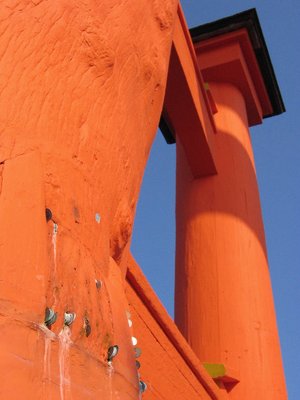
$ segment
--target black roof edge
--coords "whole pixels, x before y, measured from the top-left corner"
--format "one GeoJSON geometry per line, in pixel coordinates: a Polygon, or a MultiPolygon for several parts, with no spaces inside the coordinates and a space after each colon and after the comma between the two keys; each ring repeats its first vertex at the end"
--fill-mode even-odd
{"type": "Polygon", "coordinates": [[[252,8],[243,12],[205,24],[189,29],[193,42],[195,43],[223,34],[235,31],[242,28],[246,28],[248,32],[264,81],[273,109],[273,113],[269,115],[264,115],[265,118],[280,114],[286,111],[270,57],[265,41],[257,13],[255,8],[252,8]]]}
{"type": "Polygon", "coordinates": [[[166,115],[164,114],[164,110],[161,116],[159,124],[159,128],[163,135],[167,143],[168,144],[172,144],[176,143],[175,133],[174,130],[168,121],[168,119],[166,115]]]}

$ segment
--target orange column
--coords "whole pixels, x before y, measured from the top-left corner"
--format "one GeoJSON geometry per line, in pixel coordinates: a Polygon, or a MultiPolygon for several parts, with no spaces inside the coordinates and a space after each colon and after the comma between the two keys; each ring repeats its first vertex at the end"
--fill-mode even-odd
{"type": "Polygon", "coordinates": [[[245,103],[242,93],[234,86],[226,83],[211,83],[210,87],[218,109],[215,119],[217,130],[215,137],[215,158],[218,174],[213,176],[200,179],[194,179],[189,169],[186,157],[181,145],[177,141],[177,232],[175,317],[177,324],[202,362],[223,363],[234,372],[240,381],[230,392],[230,398],[242,400],[264,399],[281,400],[286,398],[285,385],[273,302],[260,202],[245,103]]]}
{"type": "Polygon", "coordinates": [[[0,223],[0,366],[1,377],[0,398],[13,399],[77,400],[88,399],[140,399],[139,380],[127,317],[128,305],[125,294],[125,276],[135,210],[145,166],[156,133],[163,104],[174,25],[177,13],[177,0],[136,0],[129,3],[117,0],[84,0],[18,1],[2,0],[0,10],[0,223]],[[58,314],[50,331],[44,322],[46,306],[58,314]],[[115,344],[119,346],[119,352],[111,366],[108,362],[108,349],[115,344]],[[65,313],[75,312],[76,318],[71,326],[65,322],[65,313]]]}

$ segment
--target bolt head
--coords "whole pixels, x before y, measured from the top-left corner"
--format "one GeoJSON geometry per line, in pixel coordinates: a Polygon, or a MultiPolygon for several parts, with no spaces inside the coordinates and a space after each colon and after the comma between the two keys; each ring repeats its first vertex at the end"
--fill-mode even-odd
{"type": "Polygon", "coordinates": [[[138,339],[132,336],[131,338],[132,342],[132,345],[135,346],[136,346],[138,342],[137,340],[138,339]]]}
{"type": "Polygon", "coordinates": [[[112,359],[118,354],[119,349],[118,345],[114,345],[110,347],[109,347],[108,351],[108,355],[107,358],[109,362],[113,360],[112,359]]]}
{"type": "Polygon", "coordinates": [[[65,312],[64,317],[64,323],[66,326],[70,326],[74,321],[76,317],[76,314],[73,312],[65,312]]]}
{"type": "Polygon", "coordinates": [[[45,211],[46,220],[47,222],[51,220],[52,218],[52,211],[48,208],[46,208],[45,211]]]}
{"type": "Polygon", "coordinates": [[[99,289],[101,289],[102,285],[102,281],[100,280],[95,279],[96,288],[99,289]]]}
{"type": "Polygon", "coordinates": [[[54,324],[57,318],[57,314],[53,309],[46,307],[45,312],[45,317],[44,322],[47,327],[49,327],[53,324],[54,324]]]}
{"type": "Polygon", "coordinates": [[[142,350],[141,349],[136,347],[135,349],[134,347],[135,358],[139,358],[142,353],[142,350]]]}
{"type": "Polygon", "coordinates": [[[141,393],[144,393],[145,392],[147,388],[147,384],[144,382],[140,380],[139,383],[139,388],[141,393]]]}

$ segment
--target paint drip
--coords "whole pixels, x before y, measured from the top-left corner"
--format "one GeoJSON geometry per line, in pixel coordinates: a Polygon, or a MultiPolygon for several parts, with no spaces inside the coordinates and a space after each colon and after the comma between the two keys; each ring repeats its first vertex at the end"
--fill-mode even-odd
{"type": "Polygon", "coordinates": [[[54,270],[56,276],[56,264],[57,246],[57,238],[58,226],[55,222],[53,225],[52,242],[53,249],[54,265],[54,270]]]}
{"type": "MultiPolygon", "coordinates": [[[[56,286],[57,278],[57,240],[58,226],[55,222],[53,225],[52,239],[53,255],[53,262],[54,266],[53,279],[54,287],[56,286]]],[[[54,289],[53,293],[54,301],[54,309],[57,305],[58,301],[55,288],[54,289]]]]}
{"type": "Polygon", "coordinates": [[[59,342],[59,377],[60,395],[60,399],[63,400],[65,399],[65,395],[70,395],[70,386],[69,363],[69,348],[72,343],[71,338],[71,331],[68,326],[64,326],[64,327],[61,331],[58,336],[59,342]]]}
{"type": "Polygon", "coordinates": [[[43,368],[43,384],[45,392],[45,393],[44,397],[47,398],[47,386],[51,380],[51,342],[55,340],[56,335],[47,328],[45,324],[39,324],[39,329],[43,332],[44,336],[45,343],[44,347],[43,368]]]}
{"type": "Polygon", "coordinates": [[[108,384],[109,400],[111,400],[113,399],[113,395],[112,382],[114,372],[114,368],[111,361],[108,361],[108,365],[107,369],[108,375],[108,384]]]}

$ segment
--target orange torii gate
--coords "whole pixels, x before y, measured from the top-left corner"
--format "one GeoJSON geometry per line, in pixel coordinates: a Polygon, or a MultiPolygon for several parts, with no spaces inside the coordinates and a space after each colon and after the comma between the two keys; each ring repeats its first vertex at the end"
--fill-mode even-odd
{"type": "Polygon", "coordinates": [[[2,374],[1,397],[9,399],[137,399],[143,396],[149,399],[250,399],[262,397],[270,400],[287,398],[281,361],[254,163],[248,127],[262,122],[263,118],[283,113],[284,107],[256,13],[252,10],[196,28],[189,33],[181,9],[176,0],[135,1],[130,4],[116,0],[102,1],[5,1],[1,3],[0,148],[0,261],[0,366],[2,374]],[[175,324],[167,314],[130,253],[130,242],[135,211],[144,169],[159,122],[168,143],[177,142],[177,223],[175,324]]]}

